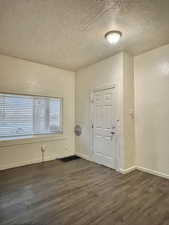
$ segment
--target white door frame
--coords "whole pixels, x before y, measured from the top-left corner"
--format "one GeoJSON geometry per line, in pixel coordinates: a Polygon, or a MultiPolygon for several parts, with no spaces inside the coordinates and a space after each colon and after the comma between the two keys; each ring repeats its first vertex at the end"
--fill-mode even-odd
{"type": "MultiPolygon", "coordinates": [[[[94,153],[94,131],[93,127],[94,123],[94,94],[99,91],[110,89],[113,91],[114,88],[116,88],[116,86],[113,82],[113,84],[103,85],[104,86],[94,88],[91,92],[90,97],[90,160],[93,161],[94,161],[93,157],[94,153]]],[[[119,130],[117,135],[119,136],[118,138],[117,148],[115,154],[115,170],[119,171],[120,169],[120,138],[122,138],[118,135],[120,135],[121,131],[120,133],[119,130]]]]}

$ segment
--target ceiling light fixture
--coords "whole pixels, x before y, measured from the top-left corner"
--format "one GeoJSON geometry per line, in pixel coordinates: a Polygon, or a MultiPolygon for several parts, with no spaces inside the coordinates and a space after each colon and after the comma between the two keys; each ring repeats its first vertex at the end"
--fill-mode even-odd
{"type": "Polygon", "coordinates": [[[117,44],[119,41],[122,35],[123,34],[119,31],[110,31],[106,33],[105,36],[105,37],[110,44],[117,44]]]}

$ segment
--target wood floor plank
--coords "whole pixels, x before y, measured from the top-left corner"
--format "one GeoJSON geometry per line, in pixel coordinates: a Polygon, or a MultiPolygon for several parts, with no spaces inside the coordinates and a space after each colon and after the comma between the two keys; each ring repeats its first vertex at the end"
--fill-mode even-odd
{"type": "Polygon", "coordinates": [[[63,162],[59,160],[7,170],[0,172],[0,225],[152,225],[169,225],[169,180],[144,173],[139,171],[135,171],[126,175],[119,174],[114,170],[80,159],[67,162],[63,162]]]}

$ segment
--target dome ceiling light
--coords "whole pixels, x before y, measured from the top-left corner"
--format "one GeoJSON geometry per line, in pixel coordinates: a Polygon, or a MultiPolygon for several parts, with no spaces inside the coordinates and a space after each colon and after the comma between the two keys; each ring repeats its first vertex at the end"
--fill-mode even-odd
{"type": "Polygon", "coordinates": [[[119,41],[122,35],[123,34],[119,31],[110,31],[106,33],[105,36],[105,37],[110,44],[117,44],[119,41]]]}

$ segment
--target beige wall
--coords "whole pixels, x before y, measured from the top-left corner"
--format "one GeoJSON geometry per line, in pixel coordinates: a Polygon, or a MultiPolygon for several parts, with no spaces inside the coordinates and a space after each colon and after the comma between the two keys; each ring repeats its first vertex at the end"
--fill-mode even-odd
{"type": "Polygon", "coordinates": [[[134,97],[133,94],[133,89],[131,82],[133,83],[132,64],[131,65],[132,60],[130,59],[128,54],[124,53],[120,53],[116,55],[97,63],[86,68],[82,69],[77,72],[76,79],[76,123],[82,125],[82,135],[76,138],[76,152],[82,156],[91,159],[92,152],[90,144],[91,142],[90,125],[90,95],[93,89],[109,84],[116,84],[116,90],[118,106],[118,113],[121,125],[121,138],[120,142],[121,146],[119,154],[121,159],[120,162],[120,167],[124,169],[133,166],[135,162],[134,145],[134,134],[133,130],[134,126],[132,122],[126,120],[131,120],[131,118],[124,114],[129,114],[129,112],[133,106],[134,97]],[[128,88],[132,88],[129,92],[129,94],[123,93],[129,90],[128,88]],[[129,129],[128,135],[123,129],[129,129]],[[124,97],[127,104],[123,105],[123,101],[124,97]],[[133,98],[130,101],[126,100],[129,97],[133,98]],[[126,60],[130,60],[130,64],[127,65],[128,61],[126,60]],[[124,75],[126,76],[124,80],[124,75]],[[124,119],[124,124],[122,123],[124,119]],[[129,80],[126,78],[129,77],[129,80]]]}
{"type": "Polygon", "coordinates": [[[150,171],[155,171],[159,173],[169,174],[169,45],[156,49],[141,55],[134,58],[135,91],[135,123],[136,139],[137,161],[137,165],[141,167],[145,168],[150,171]]]}
{"type": "Polygon", "coordinates": [[[41,154],[40,149],[42,144],[45,144],[46,147],[45,160],[49,160],[58,157],[74,154],[74,136],[73,132],[74,124],[74,111],[75,103],[74,99],[75,83],[75,73],[67,71],[42,65],[10,57],[0,55],[0,92],[6,92],[24,94],[42,95],[46,96],[63,97],[64,99],[64,113],[63,117],[64,125],[64,133],[62,138],[56,140],[56,137],[52,137],[52,140],[41,139],[37,142],[24,144],[23,142],[15,143],[11,146],[2,147],[2,145],[0,142],[0,169],[41,161],[41,154]]]}
{"type": "MultiPolygon", "coordinates": [[[[90,147],[90,97],[91,91],[95,88],[114,83],[116,84],[117,90],[119,117],[121,121],[121,135],[123,136],[121,146],[123,150],[121,153],[121,168],[124,170],[131,167],[135,164],[134,129],[134,121],[132,117],[134,94],[135,96],[135,129],[136,151],[136,165],[148,171],[155,171],[158,173],[169,174],[169,153],[168,149],[169,143],[169,128],[168,124],[169,118],[169,106],[168,102],[169,90],[169,45],[168,45],[135,57],[134,58],[134,86],[133,83],[133,59],[128,53],[120,53],[93,65],[78,71],[76,77],[76,123],[80,123],[83,128],[82,136],[76,138],[76,152],[90,159],[91,154],[90,147]]],[[[8,168],[32,163],[41,161],[42,157],[40,149],[42,145],[46,146],[45,160],[49,160],[65,156],[74,154],[75,150],[73,128],[74,128],[75,86],[75,73],[62,70],[14,58],[0,55],[0,92],[6,92],[23,94],[46,95],[64,98],[64,135],[61,137],[52,136],[49,138],[41,138],[34,140],[28,140],[8,142],[4,143],[0,140],[0,169],[8,168]]]]}
{"type": "Polygon", "coordinates": [[[134,122],[134,78],[133,61],[133,57],[129,54],[125,52],[123,58],[124,56],[123,63],[123,116],[124,136],[124,149],[126,149],[124,159],[124,169],[126,169],[134,166],[136,157],[135,150],[135,132],[134,127],[135,129],[134,122]]]}

